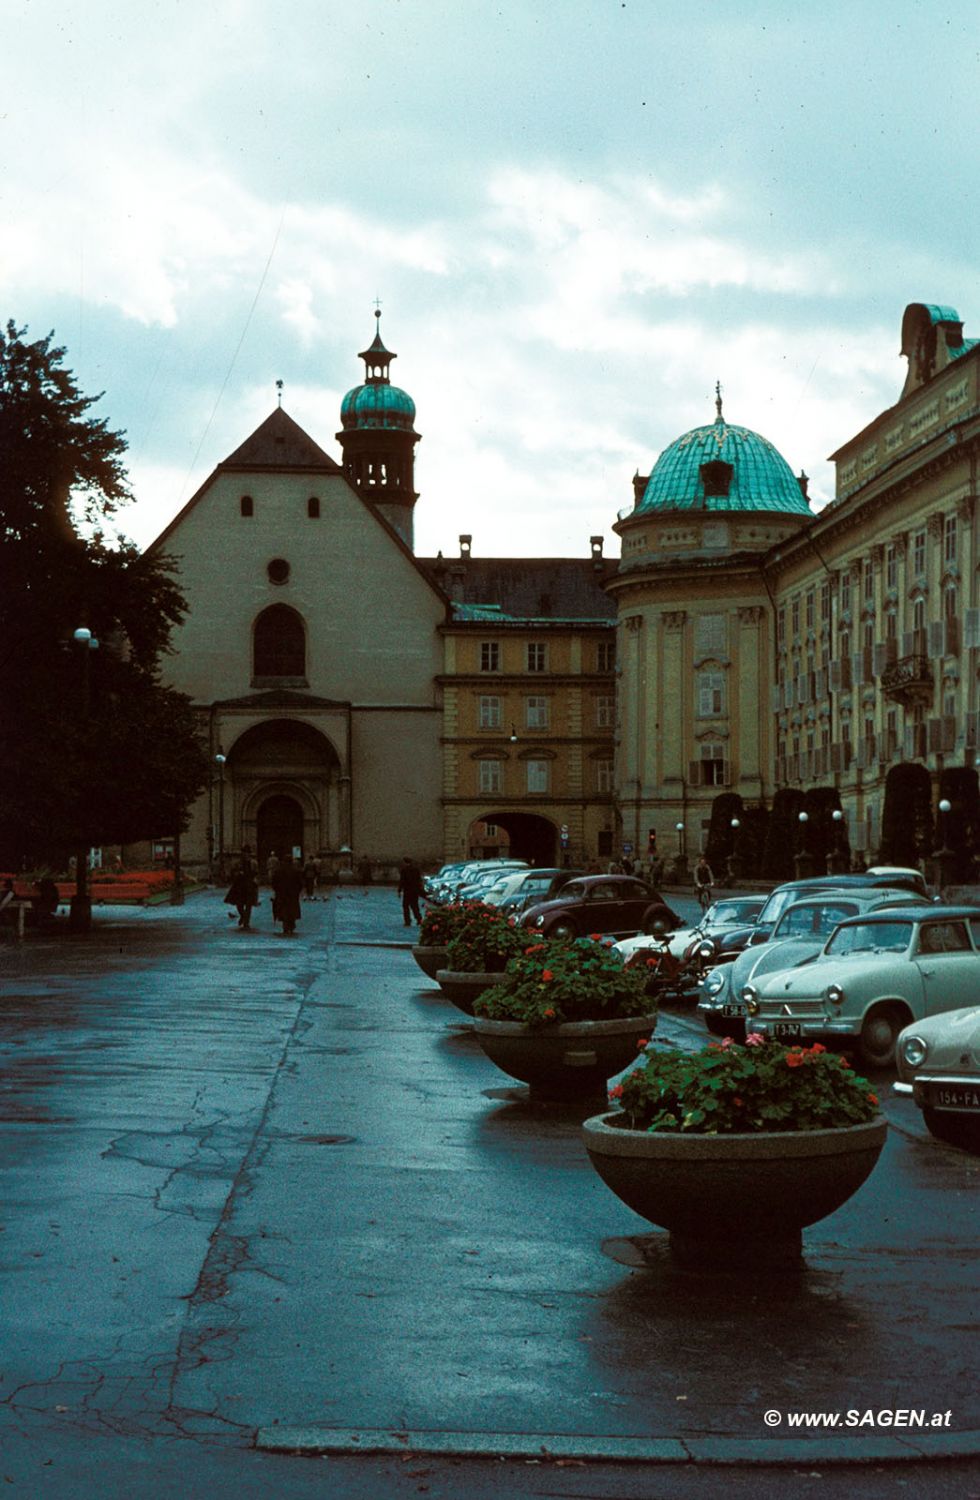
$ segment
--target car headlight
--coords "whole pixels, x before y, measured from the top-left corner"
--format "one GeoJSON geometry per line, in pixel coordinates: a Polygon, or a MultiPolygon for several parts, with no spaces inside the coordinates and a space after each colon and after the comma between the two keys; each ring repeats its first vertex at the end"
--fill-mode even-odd
{"type": "Polygon", "coordinates": [[[726,975],[722,970],[714,969],[705,977],[704,984],[705,992],[709,995],[713,996],[718,994],[724,986],[726,975]]]}
{"type": "Polygon", "coordinates": [[[758,1014],[760,1008],[758,992],[753,985],[747,984],[742,988],[741,995],[741,999],[745,1003],[747,1011],[752,1015],[758,1014]]]}
{"type": "Polygon", "coordinates": [[[710,960],[716,956],[716,945],[710,940],[703,940],[697,948],[697,956],[703,961],[710,960]]]}
{"type": "Polygon", "coordinates": [[[927,1041],[918,1035],[912,1034],[903,1041],[901,1048],[901,1059],[908,1066],[913,1069],[920,1067],[927,1057],[929,1049],[927,1041]]]}
{"type": "Polygon", "coordinates": [[[826,989],[824,993],[824,997],[827,1002],[835,1007],[839,1007],[843,1005],[845,998],[845,993],[843,988],[837,983],[832,983],[826,989]]]}

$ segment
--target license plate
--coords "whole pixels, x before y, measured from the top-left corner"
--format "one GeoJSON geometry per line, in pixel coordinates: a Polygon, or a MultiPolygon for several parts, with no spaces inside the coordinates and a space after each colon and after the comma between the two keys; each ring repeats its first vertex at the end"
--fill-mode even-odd
{"type": "Polygon", "coordinates": [[[980,1087],[973,1085],[951,1085],[931,1083],[926,1085],[925,1091],[927,1105],[934,1108],[970,1111],[980,1111],[980,1087]]]}
{"type": "Polygon", "coordinates": [[[721,1014],[727,1018],[743,1018],[746,1014],[745,1005],[735,1002],[722,1005],[721,1014]]]}
{"type": "Polygon", "coordinates": [[[772,1033],[777,1041],[799,1043],[802,1039],[802,1031],[799,1023],[776,1021],[772,1026],[772,1033]]]}

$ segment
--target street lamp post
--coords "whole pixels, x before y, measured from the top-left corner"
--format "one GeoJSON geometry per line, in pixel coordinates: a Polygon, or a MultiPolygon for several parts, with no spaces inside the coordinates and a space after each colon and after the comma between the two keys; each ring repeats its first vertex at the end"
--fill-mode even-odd
{"type": "Polygon", "coordinates": [[[796,879],[809,878],[813,873],[813,857],[807,842],[807,829],[809,821],[809,816],[804,810],[798,814],[799,837],[798,853],[795,855],[796,879]]]}
{"type": "Polygon", "coordinates": [[[936,864],[936,880],[941,892],[952,881],[955,852],[949,847],[948,828],[948,819],[953,806],[948,799],[944,798],[937,803],[940,817],[940,847],[933,853],[936,864]]]}
{"type": "Polygon", "coordinates": [[[225,877],[224,864],[224,769],[227,757],[219,751],[214,757],[218,770],[218,785],[219,791],[218,814],[218,874],[219,882],[223,882],[225,877]]]}
{"type": "MultiPolygon", "coordinates": [[[[75,890],[71,899],[69,911],[69,930],[85,934],[91,930],[91,899],[88,881],[89,841],[87,837],[78,837],[76,844],[75,890]]],[[[90,670],[91,652],[99,648],[99,642],[87,627],[79,627],[73,633],[73,638],[82,652],[82,673],[79,721],[87,751],[87,731],[90,714],[90,670]]]]}
{"type": "Polygon", "coordinates": [[[833,833],[833,846],[827,857],[827,874],[842,874],[847,872],[849,863],[844,841],[844,812],[839,808],[832,811],[833,833]]]}
{"type": "Polygon", "coordinates": [[[733,817],[730,822],[730,826],[732,833],[732,850],[727,859],[727,886],[732,887],[741,876],[741,858],[739,852],[739,839],[741,823],[739,818],[733,817]]]}
{"type": "Polygon", "coordinates": [[[688,873],[685,840],[685,825],[683,821],[678,821],[675,825],[678,838],[678,850],[675,865],[675,879],[679,881],[686,879],[688,873]]]}

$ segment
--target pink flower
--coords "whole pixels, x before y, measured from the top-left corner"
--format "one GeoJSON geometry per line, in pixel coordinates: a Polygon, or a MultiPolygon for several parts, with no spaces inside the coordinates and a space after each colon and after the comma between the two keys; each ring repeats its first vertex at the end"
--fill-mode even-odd
{"type": "Polygon", "coordinates": [[[734,1039],[727,1035],[721,1042],[721,1047],[723,1050],[728,1049],[735,1045],[734,1039]]]}
{"type": "Polygon", "coordinates": [[[762,1034],[755,1032],[747,1033],[745,1040],[745,1045],[750,1046],[756,1046],[765,1045],[765,1038],[762,1034]]]}

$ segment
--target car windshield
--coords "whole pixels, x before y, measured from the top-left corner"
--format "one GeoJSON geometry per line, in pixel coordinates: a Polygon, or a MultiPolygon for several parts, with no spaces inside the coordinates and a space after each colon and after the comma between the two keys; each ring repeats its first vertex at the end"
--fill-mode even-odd
{"type": "Polygon", "coordinates": [[[759,915],[758,920],[760,924],[774,925],[783,913],[794,901],[799,899],[800,891],[784,890],[773,892],[766,902],[759,915]]]}
{"type": "Polygon", "coordinates": [[[789,909],[780,919],[773,931],[773,939],[798,936],[814,936],[827,937],[839,923],[846,918],[857,914],[860,909],[856,903],[836,901],[796,905],[789,909]]]}
{"type": "Polygon", "coordinates": [[[859,953],[889,952],[902,953],[908,949],[913,931],[913,923],[906,921],[878,921],[844,925],[832,936],[825,949],[826,955],[841,956],[859,953]]]}

